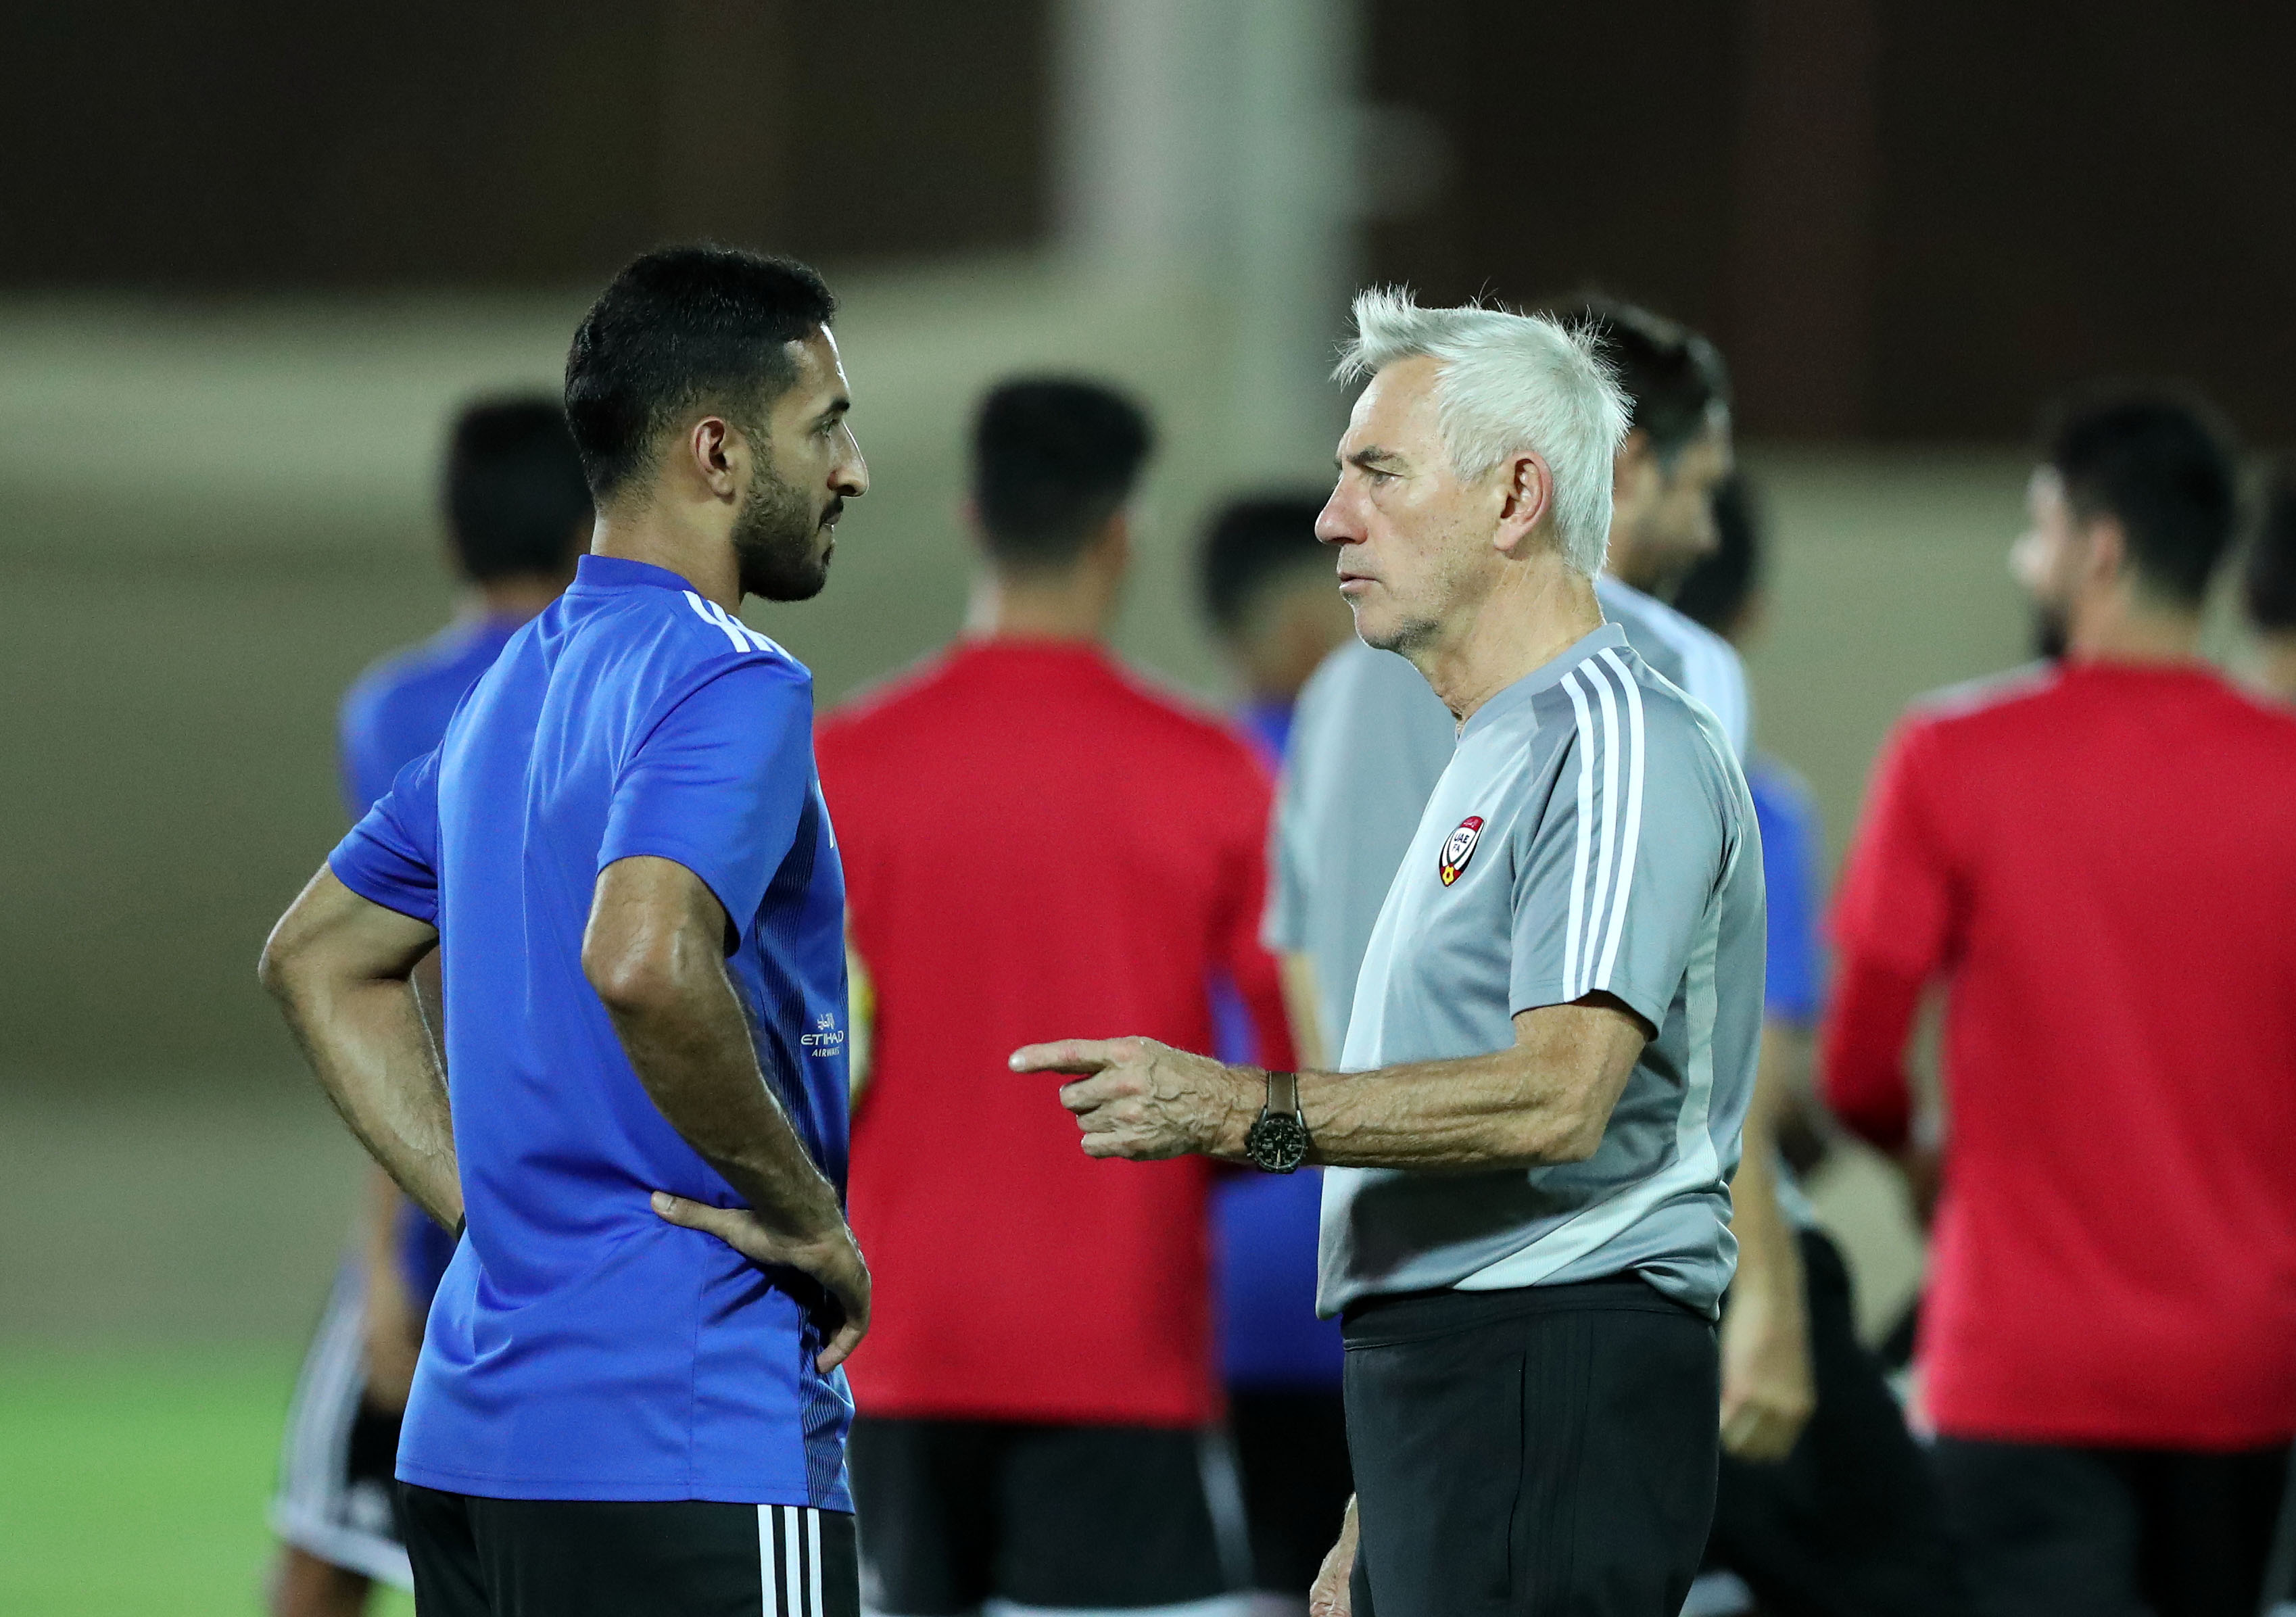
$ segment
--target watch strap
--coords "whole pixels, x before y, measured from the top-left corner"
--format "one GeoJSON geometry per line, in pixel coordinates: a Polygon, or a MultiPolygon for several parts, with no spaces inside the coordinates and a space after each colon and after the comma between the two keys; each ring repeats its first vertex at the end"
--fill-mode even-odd
{"type": "Polygon", "coordinates": [[[1267,1076],[1267,1111],[1271,1114],[1298,1114],[1300,1111],[1298,1077],[1296,1072],[1270,1071],[1267,1076]]]}

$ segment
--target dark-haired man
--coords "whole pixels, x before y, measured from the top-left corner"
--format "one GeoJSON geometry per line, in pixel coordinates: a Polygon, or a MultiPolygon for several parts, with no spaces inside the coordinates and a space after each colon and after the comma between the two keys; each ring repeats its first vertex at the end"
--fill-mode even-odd
{"type": "MultiPolygon", "coordinates": [[[[453,1249],[446,1232],[398,1193],[388,1175],[373,1168],[363,1210],[360,1257],[344,1266],[306,1361],[290,1416],[271,1520],[283,1545],[271,1580],[271,1605],[279,1617],[332,1617],[363,1611],[373,1580],[413,1587],[390,1498],[398,1429],[429,1305],[453,1249]]],[[[463,608],[440,633],[371,666],[347,694],[339,717],[343,797],[354,824],[387,792],[399,769],[437,745],[455,707],[515,631],[559,595],[587,540],[593,513],[578,453],[554,398],[504,398],[470,405],[451,429],[441,500],[451,567],[466,587],[463,608]]],[[[428,1003],[436,1004],[435,973],[430,973],[428,1003]]]]}
{"type": "Polygon", "coordinates": [[[1203,613],[1226,658],[1243,688],[1239,717],[1272,769],[1280,767],[1287,744],[1292,711],[1303,685],[1328,654],[1353,634],[1345,604],[1332,587],[1331,569],[1312,529],[1323,497],[1311,494],[1260,496],[1232,501],[1217,513],[1205,533],[1199,554],[1200,599],[1203,613]]]}
{"type": "Polygon", "coordinates": [[[1834,923],[1840,966],[1821,1071],[1842,1120],[1886,1148],[1906,1145],[1910,1112],[1901,1054],[1923,989],[1943,987],[1948,1130],[1919,1347],[1923,1397],[1939,1436],[1934,1453],[1980,1611],[1989,1614],[2253,1613],[2296,1420],[2296,719],[2237,693],[2195,654],[2204,591],[2234,527],[2234,464],[2208,411],[2169,393],[2123,390],[2077,400],[2056,413],[2029,487],[2030,526],[2013,554],[2054,661],[1923,702],[1886,744],[1843,880],[1834,923]]]}
{"type": "Polygon", "coordinates": [[[819,736],[822,777],[843,838],[855,947],[872,975],[877,1008],[871,1074],[856,1121],[852,1215],[876,1273],[882,1319],[855,1373],[854,1470],[870,1607],[895,1617],[1003,1610],[1225,1613],[1235,1574],[1222,1554],[1203,1435],[1218,1416],[1208,1298],[1205,1164],[1177,1161],[1112,1175],[1079,1157],[1047,1079],[1013,1075],[1004,1056],[1041,1025],[1143,1026],[1188,1049],[1210,1045],[1210,979],[1234,982],[1268,1060],[1290,1055],[1274,966],[1256,941],[1269,792],[1264,770],[1229,727],[1159,693],[1103,649],[1133,548],[1131,496],[1152,447],[1149,422],[1129,399],[1092,382],[1050,378],[1009,381],[986,396],[972,426],[970,517],[983,562],[964,640],[938,658],[834,715],[819,736]]]}
{"type": "MultiPolygon", "coordinates": [[[[1229,1418],[1251,1550],[1254,1617],[1301,1611],[1352,1492],[1341,1392],[1343,1343],[1337,1322],[1317,1318],[1315,1308],[1322,1175],[1309,1169],[1291,1176],[1231,1176],[1214,1188],[1213,1221],[1218,1313],[1229,1418]]],[[[1314,529],[1324,499],[1314,494],[1242,498],[1219,510],[1207,529],[1198,555],[1201,608],[1244,691],[1238,716],[1271,769],[1280,769],[1298,692],[1326,655],[1354,630],[1314,529]]],[[[1255,1062],[1260,1054],[1238,1023],[1237,1003],[1223,981],[1214,1001],[1221,1026],[1217,1053],[1228,1061],[1255,1062]]],[[[1289,1006],[1302,1064],[1321,1065],[1324,1053],[1312,1047],[1316,1011],[1311,993],[1289,1006]]]]}
{"type": "Polygon", "coordinates": [[[841,504],[867,489],[824,285],[804,267],[718,248],[678,248],[638,259],[605,290],[577,332],[567,365],[566,412],[598,511],[593,546],[565,594],[513,636],[454,716],[439,748],[406,767],[274,929],[262,971],[333,1101],[397,1183],[439,1223],[467,1229],[439,1290],[409,1400],[397,1465],[418,1600],[427,1617],[554,1617],[704,1611],[854,1613],[858,1596],[842,1448],[850,1406],[837,1368],[868,1326],[869,1280],[840,1208],[846,1129],[843,904],[836,848],[812,765],[810,676],[734,614],[746,595],[800,601],[823,587],[841,504]],[[445,1071],[426,1035],[409,978],[435,947],[443,957],[445,1071]]]}

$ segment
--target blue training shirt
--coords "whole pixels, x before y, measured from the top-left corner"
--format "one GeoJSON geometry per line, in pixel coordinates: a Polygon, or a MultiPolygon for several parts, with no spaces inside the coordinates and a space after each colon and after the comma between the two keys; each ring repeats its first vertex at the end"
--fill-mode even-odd
{"type": "Polygon", "coordinates": [[[1771,1019],[1807,1028],[1818,1020],[1824,987],[1824,959],[1820,935],[1822,828],[1814,795],[1799,776],[1775,759],[1756,751],[1745,771],[1762,842],[1767,899],[1766,981],[1766,1013],[1771,1019]]]}
{"type": "MultiPolygon", "coordinates": [[[[402,767],[437,747],[458,703],[494,661],[523,620],[489,614],[456,621],[423,642],[381,660],[363,672],[344,697],[339,714],[339,757],[345,804],[354,825],[387,792],[402,767]]],[[[411,1202],[399,1207],[396,1245],[402,1278],[416,1313],[426,1316],[455,1248],[453,1236],[411,1202]]]]}
{"type": "MultiPolygon", "coordinates": [[[[1253,1174],[1226,1176],[1213,1186],[1211,1206],[1213,1272],[1224,1381],[1233,1391],[1338,1391],[1342,1379],[1344,1344],[1339,1322],[1318,1317],[1315,1308],[1321,1196],[1321,1170],[1305,1167],[1291,1176],[1253,1174]]],[[[1259,1060],[1250,1017],[1231,983],[1213,983],[1215,1054],[1223,1061],[1251,1063],[1259,1060]]],[[[1293,714],[1292,703],[1261,697],[1244,703],[1238,719],[1272,771],[1281,771],[1293,714]]]]}
{"type": "Polygon", "coordinates": [[[641,854],[676,860],[706,882],[732,921],[727,964],[763,1070],[809,1153],[842,1192],[848,1149],[843,876],[813,762],[811,676],[803,666],[663,569],[589,555],[564,595],[516,635],[455,714],[439,749],[411,765],[331,858],[337,877],[371,900],[439,926],[444,956],[449,1088],[468,1227],[434,1306],[403,1429],[397,1475],[417,1485],[490,1498],[777,1503],[850,1511],[842,1455],[852,1408],[842,1374],[816,1372],[821,1334],[801,1302],[812,1285],[789,1271],[764,1271],[712,1236],[667,1224],[649,1206],[656,1188],[725,1207],[741,1200],[665,1120],[642,1087],[579,961],[594,882],[604,866],[641,854]]]}

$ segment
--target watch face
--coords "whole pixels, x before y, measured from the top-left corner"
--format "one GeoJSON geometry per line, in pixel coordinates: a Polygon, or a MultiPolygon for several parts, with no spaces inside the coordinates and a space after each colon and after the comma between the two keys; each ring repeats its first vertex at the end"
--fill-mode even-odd
{"type": "Polygon", "coordinates": [[[1297,1113],[1264,1113],[1250,1127],[1245,1143],[1246,1153],[1256,1167],[1268,1172],[1291,1173],[1303,1162],[1309,1143],[1308,1133],[1297,1113]]]}

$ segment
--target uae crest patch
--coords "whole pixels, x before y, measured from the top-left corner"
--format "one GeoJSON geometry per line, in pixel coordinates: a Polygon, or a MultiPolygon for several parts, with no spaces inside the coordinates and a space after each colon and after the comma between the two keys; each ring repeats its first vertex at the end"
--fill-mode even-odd
{"type": "Polygon", "coordinates": [[[1447,887],[1454,883],[1464,871],[1473,855],[1485,823],[1481,817],[1471,816],[1460,823],[1444,841],[1438,870],[1441,882],[1447,887]]]}

